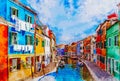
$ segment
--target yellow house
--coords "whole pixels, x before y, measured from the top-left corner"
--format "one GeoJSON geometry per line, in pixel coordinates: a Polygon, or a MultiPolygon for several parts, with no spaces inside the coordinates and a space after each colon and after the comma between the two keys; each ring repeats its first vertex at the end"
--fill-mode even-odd
{"type": "Polygon", "coordinates": [[[35,58],[36,56],[35,61],[36,62],[35,65],[36,63],[35,68],[35,72],[39,72],[40,70],[40,66],[42,61],[44,61],[44,53],[45,55],[44,50],[44,35],[43,37],[42,32],[43,32],[41,26],[37,25],[35,31],[36,32],[35,35],[36,40],[34,41],[36,41],[35,46],[35,58]]]}

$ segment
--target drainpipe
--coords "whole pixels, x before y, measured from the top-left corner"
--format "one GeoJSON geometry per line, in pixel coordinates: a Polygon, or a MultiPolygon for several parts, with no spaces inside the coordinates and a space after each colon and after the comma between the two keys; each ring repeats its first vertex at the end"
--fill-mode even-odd
{"type": "MultiPolygon", "coordinates": [[[[34,23],[35,24],[34,27],[35,25],[34,29],[35,33],[34,34],[34,59],[33,57],[34,61],[34,73],[36,73],[36,16],[34,16],[34,20],[35,18],[34,23]]],[[[32,65],[31,63],[31,67],[32,79],[33,77],[33,73],[32,69],[32,65]]]]}

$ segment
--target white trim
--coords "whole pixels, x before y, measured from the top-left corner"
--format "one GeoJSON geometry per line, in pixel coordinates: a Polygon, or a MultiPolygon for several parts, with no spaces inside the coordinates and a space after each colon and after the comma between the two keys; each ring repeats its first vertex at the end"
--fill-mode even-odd
{"type": "Polygon", "coordinates": [[[116,63],[117,61],[119,66],[119,61],[118,60],[114,60],[114,70],[115,72],[120,74],[120,72],[116,70],[116,63]]]}

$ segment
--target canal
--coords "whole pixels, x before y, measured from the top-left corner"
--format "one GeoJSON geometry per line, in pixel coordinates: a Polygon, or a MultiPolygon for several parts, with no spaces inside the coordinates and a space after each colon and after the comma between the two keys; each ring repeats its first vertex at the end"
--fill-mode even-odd
{"type": "Polygon", "coordinates": [[[76,62],[71,62],[74,64],[69,64],[69,61],[68,64],[66,64],[64,68],[61,68],[59,67],[57,72],[54,72],[50,73],[39,79],[39,81],[94,81],[87,68],[84,64],[83,67],[77,67],[75,63],[76,62]]]}

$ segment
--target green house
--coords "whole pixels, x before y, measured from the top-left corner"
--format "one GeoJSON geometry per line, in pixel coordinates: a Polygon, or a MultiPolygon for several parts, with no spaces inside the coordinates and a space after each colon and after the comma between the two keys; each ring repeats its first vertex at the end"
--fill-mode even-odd
{"type": "Polygon", "coordinates": [[[111,74],[119,81],[120,81],[120,21],[118,21],[112,25],[111,26],[111,27],[107,29],[106,37],[107,43],[107,53],[106,51],[107,55],[107,71],[111,74]]]}

